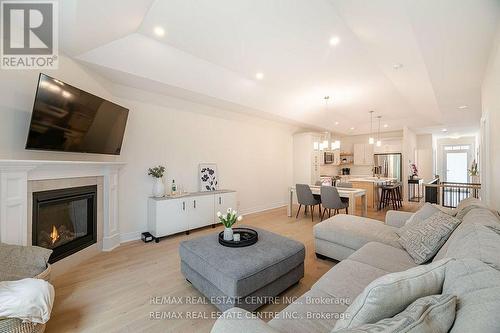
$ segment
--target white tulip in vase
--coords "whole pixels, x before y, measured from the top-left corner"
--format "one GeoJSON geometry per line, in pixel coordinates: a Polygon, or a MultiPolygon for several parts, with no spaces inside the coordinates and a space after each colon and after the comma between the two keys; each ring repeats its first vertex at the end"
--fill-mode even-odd
{"type": "Polygon", "coordinates": [[[165,171],[165,167],[163,166],[156,166],[158,167],[150,168],[148,170],[148,175],[152,176],[154,178],[153,191],[153,196],[156,197],[161,197],[165,196],[165,186],[163,182],[163,176],[165,171]]]}
{"type": "Polygon", "coordinates": [[[220,221],[224,226],[225,227],[224,232],[224,237],[223,237],[225,241],[229,241],[233,240],[233,232],[232,227],[237,221],[241,221],[243,217],[237,215],[237,211],[230,208],[229,207],[226,214],[222,214],[221,212],[218,212],[217,215],[220,221]]]}

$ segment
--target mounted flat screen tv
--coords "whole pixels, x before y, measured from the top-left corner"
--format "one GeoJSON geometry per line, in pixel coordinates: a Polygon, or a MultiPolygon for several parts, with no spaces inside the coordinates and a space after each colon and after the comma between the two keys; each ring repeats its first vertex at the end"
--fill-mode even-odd
{"type": "Polygon", "coordinates": [[[128,109],[60,81],[44,74],[40,74],[26,146],[27,149],[87,153],[93,153],[119,155],[121,150],[128,114],[128,109]]]}

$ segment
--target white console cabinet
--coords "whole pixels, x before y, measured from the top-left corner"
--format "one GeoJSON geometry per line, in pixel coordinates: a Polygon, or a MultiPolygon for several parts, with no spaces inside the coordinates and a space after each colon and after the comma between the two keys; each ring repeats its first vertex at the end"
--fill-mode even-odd
{"type": "Polygon", "coordinates": [[[225,191],[205,192],[192,193],[186,196],[175,198],[168,197],[160,198],[149,198],[148,205],[148,231],[154,236],[157,242],[161,236],[162,237],[202,227],[219,223],[218,217],[216,215],[218,211],[224,212],[229,208],[236,209],[236,191],[225,191]]]}
{"type": "Polygon", "coordinates": [[[214,220],[219,224],[219,220],[217,216],[217,212],[219,212],[219,211],[224,214],[227,210],[229,208],[236,209],[237,207],[236,192],[229,192],[225,193],[220,193],[215,195],[214,198],[214,220]]]}

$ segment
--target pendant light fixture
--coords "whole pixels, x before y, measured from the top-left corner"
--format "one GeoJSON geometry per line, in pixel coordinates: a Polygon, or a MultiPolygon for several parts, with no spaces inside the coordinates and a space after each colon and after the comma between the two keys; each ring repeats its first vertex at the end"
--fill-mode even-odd
{"type": "Polygon", "coordinates": [[[368,143],[372,145],[375,141],[373,137],[373,115],[374,111],[372,110],[368,112],[370,113],[370,136],[368,142],[368,143]]]}
{"type": "Polygon", "coordinates": [[[378,138],[376,144],[377,147],[381,147],[382,142],[381,144],[380,132],[380,128],[381,120],[382,116],[377,116],[378,122],[378,138]]]}

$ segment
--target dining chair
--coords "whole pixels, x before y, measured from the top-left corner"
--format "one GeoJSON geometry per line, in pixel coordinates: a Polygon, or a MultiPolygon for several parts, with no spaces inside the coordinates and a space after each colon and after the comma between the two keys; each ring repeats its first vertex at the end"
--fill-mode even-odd
{"type": "MultiPolygon", "coordinates": [[[[307,211],[307,207],[310,206],[311,208],[311,220],[314,221],[314,207],[321,204],[320,198],[315,198],[308,184],[296,184],[296,193],[299,206],[296,216],[297,219],[302,205],[305,205],[304,213],[308,212],[307,211]]],[[[321,207],[320,205],[318,214],[321,214],[321,207]]]]}
{"type": "Polygon", "coordinates": [[[321,202],[323,207],[323,211],[321,215],[321,220],[323,220],[324,214],[328,208],[328,217],[332,216],[331,215],[331,210],[334,209],[334,214],[338,214],[340,209],[345,209],[348,215],[348,211],[349,203],[341,200],[341,198],[336,187],[330,186],[322,186],[320,191],[321,195],[321,202]]]}

